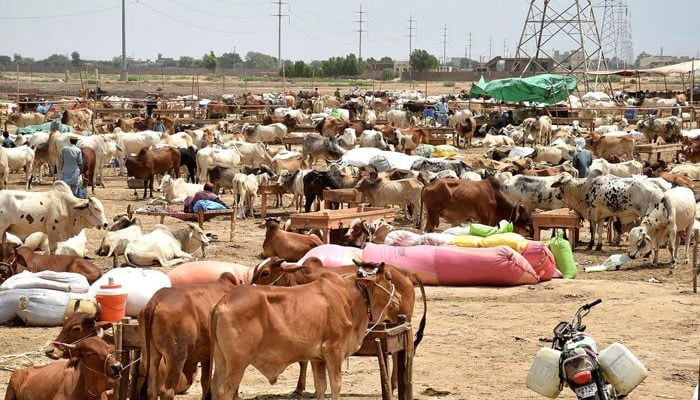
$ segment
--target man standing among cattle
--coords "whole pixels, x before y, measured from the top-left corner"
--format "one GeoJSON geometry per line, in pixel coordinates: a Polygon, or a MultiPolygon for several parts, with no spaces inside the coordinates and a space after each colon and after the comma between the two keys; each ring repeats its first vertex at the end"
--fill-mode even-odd
{"type": "Polygon", "coordinates": [[[586,178],[589,173],[589,168],[592,163],[592,155],[590,151],[584,148],[585,146],[585,139],[579,137],[574,140],[576,149],[573,156],[572,161],[572,166],[578,170],[578,178],[586,178]]]}
{"type": "Polygon", "coordinates": [[[62,158],[62,171],[61,180],[68,184],[73,194],[77,197],[80,184],[80,168],[82,164],[82,152],[76,145],[78,141],[78,137],[71,137],[69,145],[64,147],[61,152],[62,158]]]}

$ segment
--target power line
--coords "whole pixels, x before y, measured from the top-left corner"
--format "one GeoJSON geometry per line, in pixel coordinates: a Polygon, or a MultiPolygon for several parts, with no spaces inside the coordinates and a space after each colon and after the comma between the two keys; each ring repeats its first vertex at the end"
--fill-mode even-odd
{"type": "Polygon", "coordinates": [[[472,70],[472,49],[474,42],[473,36],[471,30],[468,35],[468,68],[472,70]]]}
{"type": "Polygon", "coordinates": [[[261,19],[268,18],[265,16],[232,16],[222,15],[218,13],[215,13],[192,7],[181,3],[174,0],[170,0],[170,2],[187,9],[203,14],[221,18],[230,19],[261,19]]]}
{"type": "MultiPolygon", "coordinates": [[[[326,16],[321,15],[302,6],[301,3],[302,2],[298,2],[294,5],[300,8],[306,12],[322,20],[337,24],[339,23],[348,24],[353,24],[356,22],[352,21],[341,21],[330,19],[326,16]]],[[[217,1],[221,1],[223,0],[219,0],[217,1]]]]}
{"type": "Polygon", "coordinates": [[[362,6],[360,3],[358,15],[359,14],[359,21],[355,21],[359,23],[359,31],[358,29],[359,35],[359,53],[358,58],[362,60],[362,43],[363,23],[363,14],[368,14],[362,10],[362,6]]]}
{"type": "Polygon", "coordinates": [[[216,32],[230,34],[246,34],[261,33],[270,31],[270,29],[267,29],[255,31],[230,31],[218,29],[200,25],[194,24],[190,22],[170,15],[165,13],[142,2],[138,2],[136,3],[150,10],[155,13],[178,22],[187,25],[201,29],[216,32]]]}
{"type": "Polygon", "coordinates": [[[283,64],[281,56],[281,20],[283,16],[288,16],[283,14],[282,13],[282,5],[287,3],[282,2],[282,0],[278,0],[276,3],[278,6],[278,13],[274,15],[272,15],[278,17],[278,68],[282,68],[283,64]]]}
{"type": "Polygon", "coordinates": [[[333,42],[327,41],[317,36],[312,35],[308,33],[304,30],[297,27],[293,24],[290,24],[291,27],[298,32],[316,41],[318,41],[325,44],[336,46],[347,46],[353,44],[348,42],[343,43],[337,42],[333,42]]]}
{"type": "MultiPolygon", "coordinates": [[[[116,6],[110,7],[94,10],[82,12],[75,13],[63,14],[48,16],[0,16],[0,19],[14,20],[29,19],[50,19],[68,17],[72,17],[86,15],[117,9],[121,7],[121,4],[116,6]]],[[[131,1],[128,5],[134,4],[135,2],[131,1]]]]}

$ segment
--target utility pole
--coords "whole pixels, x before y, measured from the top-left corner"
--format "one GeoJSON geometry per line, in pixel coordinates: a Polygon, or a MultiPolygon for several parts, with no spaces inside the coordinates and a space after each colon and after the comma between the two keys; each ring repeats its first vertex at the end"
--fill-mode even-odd
{"type": "Polygon", "coordinates": [[[505,38],[503,41],[503,58],[506,58],[507,56],[507,42],[505,38]]]}
{"type": "Polygon", "coordinates": [[[125,18],[125,0],[122,0],[122,53],[121,68],[120,81],[127,81],[128,77],[126,63],[126,49],[125,18]]]}
{"type": "Polygon", "coordinates": [[[409,49],[408,66],[409,78],[412,82],[412,70],[410,64],[410,57],[412,53],[412,46],[413,32],[415,29],[413,26],[413,22],[415,21],[412,17],[412,15],[410,15],[408,20],[409,24],[408,31],[409,29],[409,36],[408,34],[409,42],[409,49]]]}
{"type": "Polygon", "coordinates": [[[443,65],[447,64],[446,63],[446,53],[447,33],[447,27],[445,23],[443,30],[443,65]]]}
{"type": "Polygon", "coordinates": [[[469,51],[468,56],[468,68],[471,69],[472,69],[472,47],[474,42],[472,32],[470,31],[468,35],[468,47],[469,51]]]}
{"type": "Polygon", "coordinates": [[[493,38],[491,35],[489,38],[489,60],[488,58],[489,62],[492,58],[493,39],[493,38]]]}
{"type": "Polygon", "coordinates": [[[272,15],[278,17],[278,68],[283,68],[284,64],[282,61],[281,54],[281,18],[284,16],[288,16],[283,14],[282,13],[282,5],[288,3],[284,3],[282,0],[278,0],[274,3],[278,5],[278,14],[276,14],[272,15]]]}
{"type": "Polygon", "coordinates": [[[363,24],[363,14],[368,14],[362,10],[362,6],[360,3],[360,8],[358,13],[359,15],[359,21],[355,21],[359,23],[359,31],[358,29],[359,35],[359,53],[358,55],[359,59],[362,59],[362,42],[363,24]]]}

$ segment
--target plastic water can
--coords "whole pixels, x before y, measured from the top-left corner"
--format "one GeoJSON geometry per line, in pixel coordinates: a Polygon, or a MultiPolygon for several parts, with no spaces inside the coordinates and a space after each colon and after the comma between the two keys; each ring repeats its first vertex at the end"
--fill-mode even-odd
{"type": "Polygon", "coordinates": [[[640,360],[623,345],[619,343],[613,343],[598,354],[598,359],[605,377],[615,388],[618,393],[627,395],[647,377],[648,372],[640,360]]]}
{"type": "Polygon", "coordinates": [[[110,277],[107,285],[101,285],[95,296],[97,301],[100,306],[100,321],[118,322],[125,316],[126,310],[126,303],[127,295],[120,284],[115,283],[114,279],[110,277]]]}
{"type": "Polygon", "coordinates": [[[561,351],[544,347],[539,350],[532,363],[527,376],[526,386],[530,389],[540,394],[549,398],[555,398],[560,394],[559,362],[561,351]]]}

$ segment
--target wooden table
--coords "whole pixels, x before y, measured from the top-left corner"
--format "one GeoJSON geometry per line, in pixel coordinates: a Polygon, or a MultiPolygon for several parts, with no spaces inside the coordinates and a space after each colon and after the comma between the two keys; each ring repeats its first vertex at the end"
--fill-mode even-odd
{"type": "Polygon", "coordinates": [[[352,208],[363,202],[363,194],[354,188],[348,189],[326,189],[323,191],[324,207],[326,209],[330,209],[333,203],[339,204],[340,209],[344,203],[348,204],[348,208],[352,208]]]}
{"type": "Polygon", "coordinates": [[[290,137],[286,137],[282,138],[282,143],[285,147],[287,150],[291,150],[291,146],[294,145],[300,145],[300,147],[303,143],[304,137],[302,136],[294,136],[290,137]]]}
{"type": "Polygon", "coordinates": [[[268,195],[281,195],[286,193],[284,189],[280,187],[276,184],[272,184],[268,185],[263,185],[259,187],[258,192],[261,196],[261,214],[262,218],[266,218],[267,214],[268,202],[268,195]]]}
{"type": "Polygon", "coordinates": [[[566,208],[554,210],[532,214],[532,220],[534,231],[534,241],[540,241],[540,230],[546,228],[559,228],[566,229],[570,231],[568,235],[572,250],[575,248],[575,245],[578,238],[579,222],[580,220],[578,215],[574,210],[566,208]]]}
{"type": "Polygon", "coordinates": [[[653,143],[651,144],[644,144],[636,145],[634,149],[634,154],[648,154],[648,160],[651,161],[652,155],[656,153],[656,157],[657,163],[661,157],[662,153],[673,153],[676,160],[678,160],[679,155],[682,150],[682,143],[660,144],[653,143]]]}
{"type": "Polygon", "coordinates": [[[200,209],[198,213],[176,213],[164,211],[143,211],[133,210],[130,203],[127,207],[127,216],[131,219],[134,213],[140,215],[156,216],[160,217],[160,224],[163,224],[166,216],[186,221],[192,221],[196,220],[200,228],[204,229],[204,222],[215,217],[222,216],[230,216],[230,241],[233,241],[233,236],[235,229],[235,222],[237,210],[236,207],[229,209],[205,211],[200,209]]]}
{"type": "Polygon", "coordinates": [[[330,244],[330,231],[334,229],[339,229],[348,228],[351,222],[356,218],[360,218],[369,223],[375,220],[380,219],[390,222],[394,220],[395,208],[371,208],[360,205],[356,207],[338,210],[324,210],[316,212],[293,214],[290,216],[291,224],[290,229],[319,229],[323,230],[324,238],[324,243],[330,244]]]}
{"type": "MultiPolygon", "coordinates": [[[[412,325],[404,320],[398,324],[380,324],[367,334],[360,349],[352,356],[367,357],[376,357],[378,361],[383,400],[388,400],[392,398],[390,373],[387,367],[387,361],[390,354],[397,354],[398,400],[413,400],[412,371],[414,351],[412,325]]],[[[129,366],[129,371],[123,371],[120,380],[115,383],[113,399],[124,400],[128,398],[133,399],[139,398],[137,391],[138,387],[141,343],[138,328],[138,320],[126,317],[122,321],[113,324],[115,352],[121,354],[120,361],[125,368],[129,366]]]]}

